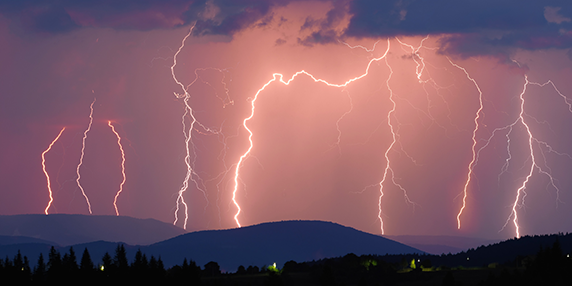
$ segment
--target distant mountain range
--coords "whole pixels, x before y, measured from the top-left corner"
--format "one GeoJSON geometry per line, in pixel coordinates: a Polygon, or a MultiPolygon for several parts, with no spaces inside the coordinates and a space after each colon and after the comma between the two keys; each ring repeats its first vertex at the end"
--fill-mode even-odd
{"type": "Polygon", "coordinates": [[[62,254],[69,251],[69,246],[73,247],[79,260],[84,248],[88,249],[94,263],[98,264],[106,251],[113,257],[117,242],[124,243],[129,260],[133,258],[138,248],[148,256],[161,257],[166,267],[182,263],[184,258],[195,261],[200,266],[214,260],[221,266],[221,270],[235,272],[239,265],[250,266],[261,266],[276,263],[280,265],[290,260],[299,261],[308,261],[331,257],[342,256],[352,252],[357,255],[368,254],[380,255],[391,254],[424,253],[422,251],[389,239],[330,222],[316,221],[293,221],[273,222],[233,229],[201,231],[183,234],[183,230],[159,221],[138,219],[127,217],[71,215],[59,214],[57,215],[30,215],[0,216],[0,257],[13,257],[19,249],[22,254],[28,256],[32,264],[36,262],[40,252],[46,257],[51,246],[56,245],[62,254]]]}
{"type": "Polygon", "coordinates": [[[33,268],[41,252],[46,260],[50,247],[55,246],[62,255],[69,252],[70,247],[74,248],[78,261],[86,247],[97,266],[106,252],[113,257],[119,242],[124,244],[128,259],[132,261],[138,248],[149,257],[160,257],[166,267],[181,265],[184,259],[194,260],[200,267],[211,261],[217,262],[223,272],[235,272],[239,266],[262,266],[274,263],[279,267],[288,261],[304,262],[342,256],[347,254],[384,256],[387,261],[398,262],[407,257],[414,256],[423,259],[430,259],[435,265],[456,266],[482,266],[493,262],[504,263],[513,261],[518,257],[536,254],[541,247],[550,247],[557,239],[566,253],[572,252],[572,234],[526,237],[499,242],[450,236],[389,236],[401,243],[388,238],[363,232],[331,222],[317,221],[291,221],[273,222],[233,229],[200,231],[190,233],[166,223],[150,219],[139,219],[127,217],[72,215],[59,214],[55,215],[30,215],[0,216],[0,259],[7,257],[12,259],[18,251],[27,256],[33,268]],[[458,254],[436,255],[445,252],[458,254]]]}
{"type": "Polygon", "coordinates": [[[438,255],[443,254],[453,254],[465,251],[471,248],[476,248],[480,246],[484,246],[500,242],[500,240],[494,240],[478,238],[451,236],[440,236],[418,235],[385,235],[384,237],[394,240],[432,254],[438,255]]]}
{"type": "MultiPolygon", "coordinates": [[[[43,240],[48,244],[59,246],[65,246],[102,240],[113,242],[122,242],[132,245],[147,245],[186,233],[183,229],[174,226],[154,219],[140,219],[123,216],[112,216],[65,214],[42,215],[38,214],[28,214],[26,215],[18,215],[0,216],[0,236],[23,237],[28,237],[43,240]]],[[[0,244],[4,244],[8,240],[0,238],[0,244]]]]}

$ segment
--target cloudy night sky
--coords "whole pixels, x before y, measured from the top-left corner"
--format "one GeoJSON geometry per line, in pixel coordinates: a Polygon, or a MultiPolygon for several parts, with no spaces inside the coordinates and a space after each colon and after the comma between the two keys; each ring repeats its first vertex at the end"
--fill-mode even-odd
{"type": "Polygon", "coordinates": [[[171,0],[163,1],[26,0],[0,1],[0,215],[44,213],[50,200],[46,177],[42,168],[42,155],[65,126],[64,131],[43,158],[54,196],[48,213],[89,214],[88,200],[94,215],[115,215],[114,200],[123,179],[121,149],[108,121],[115,127],[125,154],[125,183],[116,203],[120,215],[156,219],[183,227],[187,210],[187,230],[224,229],[272,221],[305,219],[331,221],[375,234],[449,235],[497,238],[572,231],[572,4],[568,1],[455,1],[451,0],[353,1],[224,0],[204,1],[171,0]],[[85,197],[77,183],[78,168],[85,197]]]}

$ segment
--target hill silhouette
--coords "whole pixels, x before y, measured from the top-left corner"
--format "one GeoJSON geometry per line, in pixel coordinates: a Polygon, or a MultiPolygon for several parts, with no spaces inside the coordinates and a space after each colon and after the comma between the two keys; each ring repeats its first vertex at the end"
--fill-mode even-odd
{"type": "Polygon", "coordinates": [[[124,216],[85,215],[67,214],[53,214],[49,215],[37,214],[26,214],[24,215],[16,215],[0,216],[0,236],[21,236],[34,238],[47,241],[60,246],[65,246],[102,240],[113,242],[122,242],[133,245],[147,245],[183,234],[184,230],[169,224],[153,219],[141,219],[124,216]]]}
{"type": "Polygon", "coordinates": [[[483,245],[487,245],[499,242],[501,240],[494,240],[470,237],[450,236],[420,235],[386,235],[385,237],[405,244],[429,253],[437,255],[451,253],[453,254],[465,251],[471,248],[476,248],[483,245]]]}
{"type": "MultiPolygon", "coordinates": [[[[91,254],[94,263],[99,263],[106,252],[112,254],[119,243],[124,244],[128,259],[133,258],[138,249],[148,256],[160,257],[166,267],[180,265],[185,258],[195,261],[199,265],[204,265],[211,261],[218,262],[222,271],[235,272],[239,265],[260,267],[276,263],[279,267],[288,261],[315,261],[326,258],[341,257],[349,253],[357,255],[372,255],[380,257],[389,262],[399,262],[405,257],[417,257],[431,260],[433,265],[458,266],[482,266],[491,263],[517,263],[523,257],[534,255],[543,247],[549,247],[558,239],[564,252],[568,253],[572,252],[572,234],[529,236],[463,250],[457,254],[431,255],[415,248],[384,237],[363,232],[331,222],[317,221],[291,221],[273,222],[233,229],[200,231],[183,234],[183,230],[163,222],[125,217],[104,216],[66,215],[32,215],[0,216],[0,257],[14,257],[18,251],[30,258],[32,266],[41,252],[46,258],[52,244],[62,253],[68,252],[71,245],[78,253],[87,248],[91,254]]],[[[431,244],[450,243],[451,237],[436,237],[431,238],[431,244]]],[[[463,242],[478,243],[469,239],[463,242]]]]}
{"type": "Polygon", "coordinates": [[[325,258],[341,256],[351,253],[358,255],[367,254],[375,254],[379,255],[392,254],[424,253],[424,252],[401,243],[380,236],[367,233],[331,222],[317,221],[283,221],[266,223],[234,229],[201,231],[189,233],[164,241],[153,244],[143,249],[145,253],[161,257],[166,265],[180,264],[185,257],[196,261],[199,266],[211,261],[215,261],[220,264],[222,270],[234,272],[241,265],[246,266],[250,265],[259,266],[268,265],[275,263],[280,266],[289,260],[300,261],[310,261],[325,258]]]}
{"type": "Polygon", "coordinates": [[[273,222],[233,229],[201,231],[183,234],[183,230],[159,221],[138,219],[127,217],[71,215],[57,214],[59,215],[30,215],[0,216],[0,236],[0,243],[0,257],[12,257],[20,250],[22,254],[32,258],[31,263],[41,253],[47,257],[50,248],[53,244],[61,253],[68,252],[71,245],[78,252],[88,247],[95,263],[100,262],[101,258],[106,252],[113,253],[118,242],[124,244],[128,257],[133,257],[139,248],[148,256],[161,257],[166,267],[181,264],[184,258],[196,261],[198,265],[203,265],[211,261],[216,261],[224,271],[236,271],[239,265],[263,266],[275,263],[281,265],[290,260],[301,261],[314,260],[345,255],[349,253],[382,255],[389,254],[423,253],[419,250],[377,235],[370,234],[334,223],[319,221],[293,221],[273,222]]]}

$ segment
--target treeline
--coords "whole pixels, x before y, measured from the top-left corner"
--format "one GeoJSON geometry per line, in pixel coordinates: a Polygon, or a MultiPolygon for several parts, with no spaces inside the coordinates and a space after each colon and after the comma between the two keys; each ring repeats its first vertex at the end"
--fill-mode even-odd
{"type": "MultiPolygon", "coordinates": [[[[572,285],[572,258],[564,250],[558,236],[552,245],[544,246],[531,255],[520,255],[510,261],[497,263],[493,260],[469,271],[459,263],[457,267],[449,267],[439,262],[445,258],[453,258],[448,255],[387,255],[383,256],[369,255],[358,256],[350,253],[342,257],[324,259],[317,261],[303,262],[287,261],[281,270],[274,266],[239,266],[235,273],[222,273],[218,264],[212,261],[204,265],[203,269],[194,262],[184,259],[181,265],[165,268],[161,257],[148,257],[139,249],[130,263],[123,244],[118,244],[113,256],[106,252],[95,265],[86,247],[78,262],[73,246],[63,256],[52,246],[47,257],[40,254],[32,270],[29,259],[18,252],[13,258],[0,259],[0,282],[16,285],[33,285],[53,282],[66,285],[79,284],[85,285],[129,283],[162,284],[181,283],[185,285],[230,285],[234,286],[249,285],[379,285],[401,283],[422,283],[439,285],[572,285]]],[[[473,255],[466,257],[464,261],[469,262],[479,250],[459,254],[464,257],[468,253],[473,255]]],[[[522,252],[530,252],[530,249],[521,249],[522,252]]]]}
{"type": "Polygon", "coordinates": [[[564,254],[559,240],[556,240],[551,247],[541,248],[539,252],[534,256],[522,257],[518,257],[514,262],[523,265],[523,267],[510,269],[508,268],[503,268],[501,273],[497,275],[491,274],[480,284],[485,286],[490,285],[494,286],[499,285],[517,285],[521,286],[532,285],[572,285],[572,260],[569,254],[564,254]]]}
{"type": "Polygon", "coordinates": [[[46,259],[41,253],[35,266],[31,268],[29,259],[18,252],[13,258],[0,259],[0,280],[12,285],[47,285],[51,282],[66,285],[79,284],[84,285],[137,283],[152,284],[171,284],[180,283],[186,285],[337,285],[342,282],[347,285],[367,285],[375,281],[394,281],[397,273],[395,267],[370,255],[357,256],[353,254],[349,254],[343,257],[298,263],[294,261],[288,261],[281,270],[274,265],[261,267],[253,266],[239,266],[235,273],[222,273],[218,264],[212,261],[204,265],[202,269],[193,261],[184,260],[182,264],[166,269],[160,257],[148,257],[138,250],[130,263],[123,244],[117,246],[113,256],[106,252],[97,265],[93,261],[86,247],[79,261],[72,246],[63,256],[52,246],[46,259]]]}
{"type": "MultiPolygon", "coordinates": [[[[104,283],[158,283],[171,282],[175,283],[185,281],[186,285],[200,285],[201,275],[209,276],[209,273],[202,273],[201,268],[193,261],[184,260],[182,264],[166,269],[160,257],[157,258],[153,256],[149,258],[138,249],[134,259],[129,263],[124,246],[120,244],[116,249],[113,258],[107,251],[98,264],[94,263],[86,247],[78,264],[75,250],[71,247],[63,256],[52,246],[46,260],[40,252],[35,268],[31,269],[29,259],[18,251],[14,258],[0,259],[0,273],[1,281],[8,281],[14,285],[38,285],[53,282],[71,284],[94,285],[104,283]]],[[[217,263],[206,264],[211,267],[217,263]]]]}

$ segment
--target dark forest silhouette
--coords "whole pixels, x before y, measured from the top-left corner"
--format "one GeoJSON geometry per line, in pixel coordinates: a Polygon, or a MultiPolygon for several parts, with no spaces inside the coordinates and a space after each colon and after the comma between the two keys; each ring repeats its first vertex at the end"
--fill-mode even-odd
{"type": "Polygon", "coordinates": [[[131,261],[127,257],[124,244],[118,244],[113,255],[106,252],[99,261],[94,262],[87,248],[83,249],[80,260],[72,247],[62,255],[55,247],[51,247],[47,258],[40,254],[34,267],[30,267],[30,260],[19,252],[12,258],[0,259],[0,281],[16,285],[38,285],[52,282],[66,285],[77,284],[84,285],[138,283],[152,284],[180,283],[187,285],[379,285],[394,284],[407,285],[421,282],[431,285],[572,285],[572,260],[569,254],[572,249],[572,234],[530,236],[481,247],[456,254],[439,255],[362,255],[348,254],[342,257],[303,262],[287,261],[281,270],[274,265],[268,266],[239,266],[235,273],[222,273],[218,263],[213,261],[206,263],[202,269],[194,261],[185,259],[179,264],[166,269],[160,257],[148,257],[139,249],[131,261]],[[467,268],[475,264],[482,264],[478,267],[467,268]],[[538,249],[530,254],[532,248],[538,249]]]}

